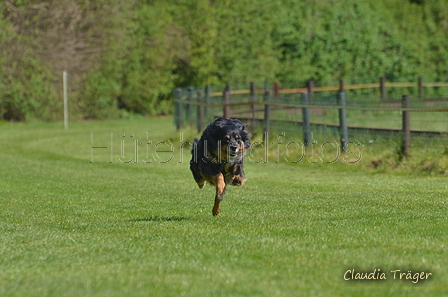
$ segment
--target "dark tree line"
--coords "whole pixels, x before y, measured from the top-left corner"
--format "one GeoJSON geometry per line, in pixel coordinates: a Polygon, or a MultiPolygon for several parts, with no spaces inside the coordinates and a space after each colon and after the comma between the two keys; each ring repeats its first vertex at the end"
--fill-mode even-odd
{"type": "Polygon", "coordinates": [[[401,0],[301,0],[229,0],[225,1],[199,0],[144,1],[90,0],[56,1],[52,0],[4,0],[0,5],[0,120],[24,120],[29,117],[58,121],[62,115],[62,71],[67,69],[69,76],[70,113],[76,118],[108,118],[125,117],[131,113],[148,114],[166,114],[172,112],[172,89],[179,86],[234,83],[245,84],[254,81],[260,84],[267,79],[302,86],[312,77],[317,85],[335,84],[342,77],[349,83],[375,82],[384,74],[389,81],[416,81],[418,76],[424,76],[426,81],[448,81],[448,3],[444,0],[407,1],[401,0]]]}

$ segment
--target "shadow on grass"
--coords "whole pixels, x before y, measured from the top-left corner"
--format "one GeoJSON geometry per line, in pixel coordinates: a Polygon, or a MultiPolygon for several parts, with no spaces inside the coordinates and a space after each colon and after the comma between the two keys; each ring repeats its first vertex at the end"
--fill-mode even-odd
{"type": "Polygon", "coordinates": [[[165,222],[176,221],[180,221],[189,220],[187,219],[189,218],[185,217],[172,216],[168,217],[153,216],[146,218],[142,218],[132,219],[129,221],[134,222],[165,222]]]}

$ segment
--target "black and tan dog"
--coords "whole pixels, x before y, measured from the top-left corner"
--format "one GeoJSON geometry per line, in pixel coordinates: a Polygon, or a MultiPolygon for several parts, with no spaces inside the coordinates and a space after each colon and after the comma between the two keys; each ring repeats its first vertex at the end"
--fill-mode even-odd
{"type": "Polygon", "coordinates": [[[250,146],[250,134],[247,129],[247,125],[242,124],[239,120],[229,119],[219,117],[210,123],[203,133],[200,139],[195,139],[192,151],[192,158],[190,162],[190,168],[199,187],[202,189],[207,182],[215,186],[216,190],[215,201],[212,212],[214,216],[220,214],[220,203],[224,198],[227,185],[240,186],[244,184],[246,180],[243,168],[244,155],[250,146]]]}

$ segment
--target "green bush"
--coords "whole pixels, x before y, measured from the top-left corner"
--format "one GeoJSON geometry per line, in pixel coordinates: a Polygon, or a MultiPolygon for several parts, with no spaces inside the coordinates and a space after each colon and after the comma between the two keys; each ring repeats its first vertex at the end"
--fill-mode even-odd
{"type": "Polygon", "coordinates": [[[43,62],[34,55],[32,41],[20,35],[14,34],[13,29],[4,20],[0,20],[0,25],[3,29],[0,34],[0,46],[2,49],[2,54],[0,58],[0,119],[11,121],[24,121],[29,115],[45,120],[53,120],[52,111],[58,109],[55,92],[51,80],[51,72],[43,62]],[[25,49],[21,47],[25,45],[25,49]]]}

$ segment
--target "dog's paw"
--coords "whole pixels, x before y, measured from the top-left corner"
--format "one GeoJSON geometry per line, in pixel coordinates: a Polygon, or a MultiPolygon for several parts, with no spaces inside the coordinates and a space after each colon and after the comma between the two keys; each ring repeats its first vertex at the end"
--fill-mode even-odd
{"type": "Polygon", "coordinates": [[[232,181],[232,185],[237,186],[241,186],[248,180],[246,179],[245,179],[238,175],[234,175],[236,176],[233,176],[232,181]]]}
{"type": "Polygon", "coordinates": [[[222,198],[217,196],[215,199],[214,207],[213,207],[212,211],[212,215],[215,216],[219,215],[220,213],[220,203],[222,200],[222,198]]]}

